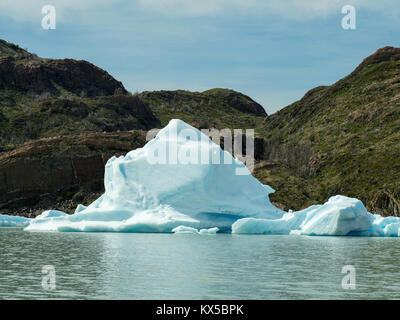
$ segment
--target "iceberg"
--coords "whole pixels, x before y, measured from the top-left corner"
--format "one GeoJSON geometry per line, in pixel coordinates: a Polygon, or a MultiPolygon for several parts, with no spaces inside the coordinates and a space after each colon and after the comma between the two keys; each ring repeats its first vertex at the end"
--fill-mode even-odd
{"type": "MultiPolygon", "coordinates": [[[[105,193],[87,207],[79,205],[74,214],[70,215],[48,210],[32,221],[25,230],[32,231],[68,231],[129,232],[172,232],[176,227],[183,226],[198,229],[217,228],[222,231],[230,231],[233,223],[239,219],[250,217],[264,219],[279,219],[285,212],[277,208],[270,203],[268,195],[275,191],[270,187],[262,184],[253,176],[243,163],[221,148],[200,131],[180,120],[173,120],[142,148],[131,151],[125,156],[110,158],[106,164],[104,181],[105,193]],[[236,174],[239,170],[248,174],[236,174]]],[[[207,233],[203,230],[198,233],[207,233]]]]}
{"type": "Polygon", "coordinates": [[[381,237],[400,237],[400,217],[383,217],[379,215],[369,213],[360,200],[339,195],[330,198],[324,205],[315,205],[301,211],[285,213],[281,218],[273,219],[244,218],[236,221],[232,226],[232,233],[237,234],[285,234],[298,235],[321,236],[358,236],[381,237]]]}
{"type": "Polygon", "coordinates": [[[360,200],[339,195],[332,197],[323,205],[315,205],[301,211],[295,212],[288,212],[278,219],[267,219],[247,218],[236,221],[232,226],[232,233],[246,233],[269,234],[290,234],[313,235],[323,236],[326,235],[338,235],[342,236],[347,235],[351,232],[366,231],[372,227],[371,214],[369,214],[360,200]]]}
{"type": "Polygon", "coordinates": [[[6,215],[0,215],[0,227],[24,227],[28,226],[31,220],[31,219],[25,217],[6,215]]]}
{"type": "Polygon", "coordinates": [[[95,232],[155,232],[205,234],[214,234],[218,232],[231,232],[235,234],[275,234],[325,236],[377,236],[400,237],[400,217],[383,217],[368,212],[360,200],[339,195],[332,197],[323,205],[314,205],[304,210],[284,212],[271,204],[268,196],[275,191],[270,187],[259,182],[250,172],[242,162],[232,156],[210,140],[208,136],[180,120],[171,120],[169,124],[142,148],[131,151],[124,156],[110,158],[105,167],[104,194],[88,206],[78,205],[73,215],[55,210],[47,210],[34,219],[5,216],[0,216],[0,226],[24,226],[26,231],[95,232]]]}

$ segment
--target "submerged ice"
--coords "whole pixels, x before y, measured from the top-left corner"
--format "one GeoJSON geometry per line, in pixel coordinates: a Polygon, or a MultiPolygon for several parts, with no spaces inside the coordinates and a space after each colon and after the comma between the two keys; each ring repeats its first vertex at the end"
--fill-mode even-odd
{"type": "Polygon", "coordinates": [[[269,200],[269,194],[275,191],[270,187],[262,184],[252,176],[244,164],[222,149],[201,132],[180,120],[171,120],[169,124],[142,148],[131,151],[125,156],[110,158],[105,167],[105,194],[88,206],[79,205],[72,215],[56,210],[45,211],[35,219],[20,218],[0,215],[0,226],[27,226],[24,230],[37,231],[136,232],[164,232],[206,234],[214,234],[219,231],[240,234],[291,234],[314,235],[399,236],[400,218],[394,217],[385,218],[368,212],[360,200],[341,196],[331,197],[324,205],[315,205],[298,212],[285,212],[273,206],[269,200]],[[214,159],[220,159],[219,163],[215,163],[214,159]]]}

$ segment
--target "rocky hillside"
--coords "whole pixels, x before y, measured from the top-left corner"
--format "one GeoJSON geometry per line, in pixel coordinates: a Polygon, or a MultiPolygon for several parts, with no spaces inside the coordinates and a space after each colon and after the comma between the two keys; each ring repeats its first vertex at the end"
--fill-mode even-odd
{"type": "Polygon", "coordinates": [[[139,98],[147,103],[164,127],[172,118],[178,118],[198,128],[216,128],[220,129],[229,128],[251,128],[260,126],[264,117],[268,116],[263,107],[248,96],[232,90],[219,88],[201,92],[193,92],[180,90],[174,91],[159,91],[145,92],[138,94],[139,98]]]}
{"type": "Polygon", "coordinates": [[[145,102],[136,97],[128,94],[124,86],[105,71],[88,62],[69,59],[56,60],[40,58],[24,50],[13,44],[0,40],[0,151],[9,151],[29,140],[68,134],[79,134],[84,132],[123,131],[135,129],[148,129],[161,126],[159,122],[145,102]]]}
{"type": "Polygon", "coordinates": [[[145,130],[163,126],[172,118],[179,118],[199,128],[254,128],[256,132],[256,164],[254,175],[264,183],[271,185],[276,191],[270,199],[283,209],[301,209],[315,203],[323,202],[332,195],[341,194],[360,198],[370,211],[386,215],[400,215],[400,49],[390,47],[382,48],[367,58],[347,77],[330,86],[322,86],[311,90],[300,100],[274,114],[268,116],[260,105],[247,96],[229,89],[214,89],[203,92],[173,91],[161,91],[145,92],[133,95],[127,92],[123,85],[103,70],[85,61],[43,59],[5,41],[0,41],[0,212],[33,216],[48,208],[58,208],[71,213],[78,202],[88,204],[103,191],[104,164],[111,155],[124,153],[145,144],[145,130]]]}
{"type": "Polygon", "coordinates": [[[268,146],[264,159],[269,161],[264,168],[259,168],[255,174],[264,182],[270,183],[278,191],[272,198],[288,207],[297,209],[325,200],[332,195],[339,194],[357,197],[364,201],[370,211],[387,215],[400,215],[400,48],[385,47],[368,57],[348,76],[331,86],[319,87],[310,91],[300,100],[272,115],[267,118],[262,133],[268,146]]]}

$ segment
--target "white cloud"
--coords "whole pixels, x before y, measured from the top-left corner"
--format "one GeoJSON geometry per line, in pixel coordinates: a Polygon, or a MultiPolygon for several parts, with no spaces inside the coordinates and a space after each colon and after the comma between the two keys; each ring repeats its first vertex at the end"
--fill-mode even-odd
{"type": "Polygon", "coordinates": [[[190,15],[195,16],[223,14],[229,12],[234,12],[238,14],[271,15],[276,15],[285,18],[303,20],[317,18],[331,14],[337,14],[344,5],[353,5],[357,8],[364,8],[374,10],[390,10],[391,5],[399,7],[397,0],[382,0],[378,1],[374,0],[266,0],[176,0],[138,0],[141,6],[149,10],[154,10],[169,15],[177,16],[184,15],[190,15]]]}
{"type": "Polygon", "coordinates": [[[121,0],[11,0],[4,1],[0,1],[0,16],[5,16],[18,21],[32,21],[40,19],[43,16],[41,12],[43,6],[48,5],[52,5],[56,8],[57,16],[57,20],[62,20],[66,18],[67,14],[71,11],[80,16],[86,12],[95,11],[102,8],[105,10],[121,0]]]}
{"type": "Polygon", "coordinates": [[[397,0],[273,0],[135,0],[129,1],[125,0],[14,0],[0,1],[0,16],[7,16],[19,20],[34,20],[41,16],[41,7],[47,4],[55,5],[57,12],[57,18],[63,20],[71,13],[80,18],[90,16],[91,20],[100,12],[104,18],[104,12],[116,10],[121,10],[114,5],[119,4],[126,10],[131,10],[133,17],[139,10],[144,11],[148,14],[156,13],[171,16],[196,16],[223,15],[227,13],[264,16],[275,15],[283,18],[300,20],[315,19],[340,12],[342,6],[348,4],[354,5],[357,9],[384,10],[389,12],[398,11],[400,7],[397,0]]]}

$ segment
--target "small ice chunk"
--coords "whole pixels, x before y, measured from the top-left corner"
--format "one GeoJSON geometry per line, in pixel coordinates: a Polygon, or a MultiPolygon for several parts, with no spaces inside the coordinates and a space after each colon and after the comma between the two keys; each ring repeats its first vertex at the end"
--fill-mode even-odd
{"type": "Polygon", "coordinates": [[[327,202],[318,209],[307,216],[305,220],[300,227],[302,234],[311,235],[346,235],[350,232],[355,231],[361,231],[368,230],[372,225],[366,209],[360,200],[343,196],[335,196],[330,198],[327,202]]]}
{"type": "Polygon", "coordinates": [[[181,225],[177,227],[172,230],[175,234],[179,233],[188,234],[193,234],[208,235],[215,234],[219,231],[219,227],[215,227],[207,229],[200,229],[200,231],[197,229],[190,227],[181,225]]]}
{"type": "Polygon", "coordinates": [[[197,229],[191,227],[183,226],[179,226],[173,229],[172,228],[172,232],[176,234],[180,233],[181,234],[183,233],[188,234],[197,234],[199,233],[197,229]]]}
{"type": "Polygon", "coordinates": [[[219,230],[219,228],[217,227],[212,227],[214,228],[204,229],[200,229],[199,234],[206,235],[216,234],[219,230]]]}

